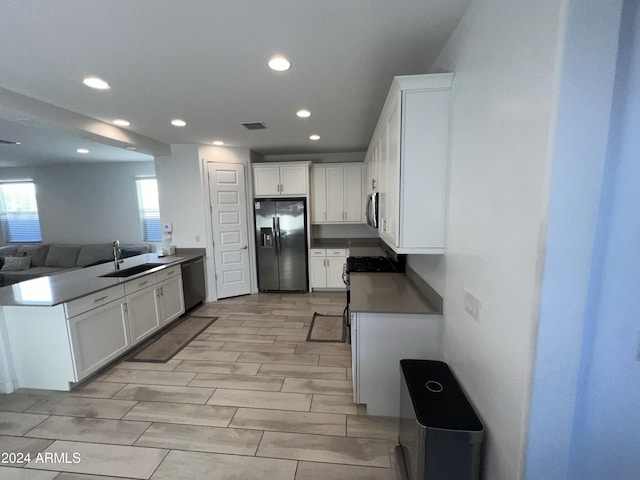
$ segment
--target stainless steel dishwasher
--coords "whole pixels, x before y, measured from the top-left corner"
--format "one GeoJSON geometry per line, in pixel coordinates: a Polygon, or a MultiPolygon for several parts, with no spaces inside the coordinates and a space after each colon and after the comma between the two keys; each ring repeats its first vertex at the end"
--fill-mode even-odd
{"type": "Polygon", "coordinates": [[[184,302],[185,306],[185,311],[187,311],[205,300],[206,296],[206,292],[204,270],[204,260],[202,256],[185,262],[181,264],[184,302]]]}

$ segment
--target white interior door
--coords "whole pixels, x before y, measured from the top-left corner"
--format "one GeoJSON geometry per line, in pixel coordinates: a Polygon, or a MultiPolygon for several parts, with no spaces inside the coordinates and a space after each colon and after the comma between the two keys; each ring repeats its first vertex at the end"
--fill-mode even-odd
{"type": "Polygon", "coordinates": [[[211,208],[212,234],[214,241],[214,253],[217,293],[217,297],[222,298],[250,294],[250,272],[248,242],[248,228],[246,202],[246,191],[244,165],[240,164],[208,163],[209,189],[209,195],[211,208]]]}

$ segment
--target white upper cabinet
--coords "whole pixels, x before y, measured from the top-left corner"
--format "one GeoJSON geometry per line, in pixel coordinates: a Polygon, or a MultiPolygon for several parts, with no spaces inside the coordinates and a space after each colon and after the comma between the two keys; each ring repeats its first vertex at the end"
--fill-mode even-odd
{"type": "Polygon", "coordinates": [[[254,180],[254,195],[257,197],[273,197],[284,196],[288,197],[301,196],[305,196],[308,194],[309,176],[309,162],[291,162],[275,164],[271,163],[267,164],[258,164],[253,166],[254,180]]]}
{"type": "Polygon", "coordinates": [[[449,94],[454,74],[441,74],[402,76],[394,79],[366,155],[368,177],[367,192],[379,191],[379,235],[396,253],[414,253],[418,254],[443,253],[447,195],[448,170],[449,116],[449,94]]]}
{"type": "Polygon", "coordinates": [[[351,164],[331,164],[313,165],[311,172],[312,182],[311,201],[312,223],[363,223],[363,163],[351,164]]]}

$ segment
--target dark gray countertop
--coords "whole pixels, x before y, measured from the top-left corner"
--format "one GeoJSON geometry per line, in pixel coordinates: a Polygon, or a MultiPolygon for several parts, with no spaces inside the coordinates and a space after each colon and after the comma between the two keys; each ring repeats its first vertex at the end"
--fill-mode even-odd
{"type": "Polygon", "coordinates": [[[350,273],[350,308],[351,312],[375,313],[422,314],[441,314],[442,312],[427,299],[414,285],[405,274],[397,273],[350,273]]]}
{"type": "Polygon", "coordinates": [[[52,306],[67,302],[126,282],[180,263],[202,256],[201,254],[182,254],[178,256],[160,256],[155,253],[126,258],[119,268],[124,269],[144,263],[160,263],[164,265],[126,278],[102,277],[100,276],[115,271],[114,266],[112,262],[85,268],[78,269],[24,281],[5,287],[0,288],[0,306],[52,306]]]}

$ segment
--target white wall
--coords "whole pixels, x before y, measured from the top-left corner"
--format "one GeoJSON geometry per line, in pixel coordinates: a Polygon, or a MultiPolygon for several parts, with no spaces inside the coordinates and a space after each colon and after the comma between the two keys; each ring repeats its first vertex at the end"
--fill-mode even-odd
{"type": "Polygon", "coordinates": [[[135,162],[133,163],[106,163],[86,165],[77,164],[0,169],[0,179],[33,179],[37,189],[37,198],[43,243],[93,243],[108,242],[118,239],[124,243],[142,243],[142,233],[139,215],[135,180],[137,176],[154,176],[154,162],[135,162]]]}
{"type": "Polygon", "coordinates": [[[164,222],[170,221],[173,223],[172,244],[184,248],[204,248],[206,244],[206,235],[204,223],[204,204],[202,198],[202,176],[197,145],[172,145],[172,156],[158,156],[155,160],[156,177],[158,184],[161,217],[164,222]]]}
{"type": "MultiPolygon", "coordinates": [[[[518,2],[474,0],[435,63],[432,71],[452,71],[456,74],[452,91],[450,200],[447,254],[443,256],[410,256],[409,262],[445,299],[445,358],[457,374],[487,427],[484,479],[627,478],[631,449],[638,449],[637,428],[625,434],[629,442],[620,450],[615,427],[605,427],[597,417],[610,401],[604,391],[589,400],[578,389],[596,380],[624,394],[616,403],[622,408],[639,398],[621,384],[631,373],[613,375],[614,364],[631,367],[636,336],[626,342],[617,362],[602,361],[614,346],[619,327],[631,327],[622,309],[618,326],[609,329],[605,339],[593,341],[596,327],[608,326],[609,316],[585,325],[585,312],[601,299],[588,300],[596,222],[607,138],[621,1],[518,2]],[[465,314],[463,295],[466,288],[482,301],[479,322],[465,314]],[[598,459],[598,450],[607,441],[611,453],[608,459],[598,459]],[[574,472],[567,474],[572,447],[574,472]],[[589,412],[589,424],[573,424],[584,420],[589,412]]],[[[621,422],[623,417],[639,416],[628,409],[607,419],[621,422]]],[[[619,216],[638,222],[624,207],[619,216]]],[[[637,205],[637,198],[630,196],[628,205],[637,205]]]]}
{"type": "Polygon", "coordinates": [[[633,479],[640,477],[640,357],[640,325],[637,314],[640,310],[640,297],[637,292],[640,281],[640,223],[638,219],[640,200],[640,135],[640,10],[640,3],[627,0],[624,4],[623,19],[608,156],[604,172],[603,192],[598,223],[598,234],[595,242],[590,300],[586,313],[584,341],[576,400],[568,478],[578,480],[633,479]]]}
{"type": "Polygon", "coordinates": [[[544,240],[544,260],[532,384],[529,426],[527,439],[526,478],[567,478],[571,445],[576,435],[573,431],[581,362],[590,361],[584,354],[583,341],[589,341],[590,333],[584,324],[590,308],[589,295],[597,220],[606,155],[615,73],[622,0],[570,0],[568,4],[559,72],[559,84],[555,120],[546,233],[544,240]]]}
{"type": "MultiPolygon", "coordinates": [[[[207,255],[206,260],[207,301],[217,300],[215,281],[215,270],[212,239],[211,222],[209,215],[208,183],[206,166],[207,162],[231,163],[242,163],[247,165],[246,178],[248,195],[252,195],[252,179],[249,164],[251,155],[249,149],[243,148],[215,147],[206,147],[195,145],[172,145],[172,156],[156,156],[156,177],[158,181],[161,214],[163,221],[173,221],[172,244],[182,248],[206,248],[207,255]]],[[[249,225],[249,236],[253,230],[249,225]]]]}
{"type": "Polygon", "coordinates": [[[556,74],[563,10],[561,1],[513,2],[509,0],[472,0],[468,9],[432,68],[432,72],[454,72],[451,118],[451,168],[447,254],[443,257],[409,257],[409,264],[445,298],[444,356],[461,382],[486,426],[485,478],[493,480],[512,480],[521,478],[535,331],[546,205],[546,195],[556,91],[556,74]],[[465,288],[482,301],[479,321],[474,320],[463,309],[465,288]]]}

